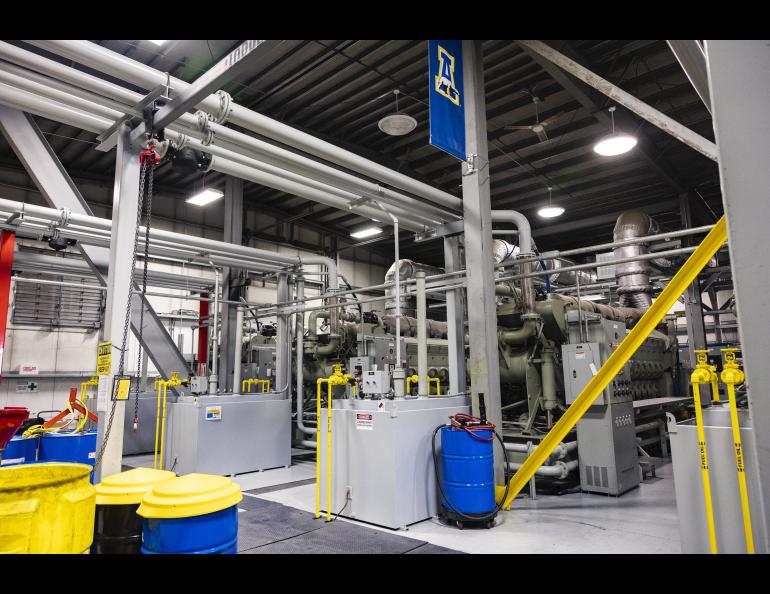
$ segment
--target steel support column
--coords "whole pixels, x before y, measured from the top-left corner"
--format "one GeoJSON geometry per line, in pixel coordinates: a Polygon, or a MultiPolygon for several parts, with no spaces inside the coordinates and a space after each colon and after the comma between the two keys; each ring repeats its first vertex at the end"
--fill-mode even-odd
{"type": "MultiPolygon", "coordinates": [[[[280,313],[277,315],[276,354],[275,381],[274,390],[278,391],[285,389],[288,383],[290,360],[290,352],[289,314],[280,313]]],[[[279,303],[288,301],[289,297],[288,274],[284,273],[278,273],[276,300],[279,303]]]]}
{"type": "MultiPolygon", "coordinates": [[[[449,381],[449,394],[457,394],[466,390],[466,364],[464,342],[464,313],[465,309],[464,288],[458,288],[446,291],[446,303],[448,342],[449,381]]],[[[444,237],[444,260],[446,272],[454,272],[463,268],[460,251],[459,236],[444,237]]]]}
{"type": "MultiPolygon", "coordinates": [[[[688,350],[690,369],[694,369],[697,361],[695,349],[706,349],[707,339],[703,314],[702,293],[699,277],[696,277],[692,284],[685,290],[684,297],[685,313],[688,338],[688,350]]],[[[690,198],[686,192],[679,196],[682,228],[689,228],[693,226],[690,198]]],[[[710,399],[705,395],[711,395],[711,386],[701,386],[701,396],[704,404],[710,404],[710,399]]],[[[682,238],[683,245],[692,245],[692,238],[682,238]]]]}
{"type": "Polygon", "coordinates": [[[699,96],[710,113],[711,111],[711,102],[708,81],[705,51],[698,40],[667,40],[668,45],[682,67],[685,73],[699,96]]]}
{"type": "MultiPolygon", "coordinates": [[[[467,300],[474,305],[468,311],[470,346],[469,369],[471,386],[473,413],[478,415],[480,394],[484,397],[487,418],[498,427],[502,425],[495,289],[492,250],[492,232],[490,187],[482,48],[480,41],[463,40],[463,70],[464,82],[466,149],[471,165],[463,163],[462,182],[464,217],[465,251],[467,278],[467,300]]],[[[504,477],[502,454],[495,448],[495,478],[497,484],[502,484],[504,477]]]]}
{"type": "Polygon", "coordinates": [[[2,368],[4,356],[6,337],[7,324],[9,315],[9,308],[11,289],[11,275],[12,271],[15,245],[15,232],[4,230],[0,234],[0,382],[2,379],[2,368]]]}
{"type": "Polygon", "coordinates": [[[760,509],[751,509],[752,516],[762,513],[763,534],[755,534],[755,539],[764,539],[765,547],[770,548],[768,520],[770,516],[770,366],[766,363],[770,350],[770,270],[770,239],[767,222],[767,189],[770,185],[770,168],[767,163],[770,152],[770,118],[766,107],[770,104],[770,44],[762,40],[709,40],[705,42],[715,136],[719,150],[719,168],[722,194],[728,225],[728,233],[740,335],[753,428],[751,457],[757,461],[757,470],[762,496],[760,509]]]}
{"type": "MultiPolygon", "coordinates": [[[[221,331],[222,343],[220,349],[220,387],[226,391],[231,390],[237,393],[241,387],[232,385],[235,359],[238,352],[235,344],[236,328],[236,308],[224,302],[221,307],[221,331]]],[[[242,245],[243,215],[243,180],[228,175],[225,179],[224,228],[224,241],[238,245],[242,245]]],[[[223,269],[223,295],[225,300],[238,301],[239,294],[238,277],[238,269],[227,267],[223,269]]]]}
{"type": "MultiPolygon", "coordinates": [[[[98,419],[97,434],[97,454],[104,449],[100,464],[96,467],[95,482],[106,476],[121,472],[124,426],[125,401],[112,401],[112,377],[120,372],[121,347],[123,340],[126,316],[132,284],[132,274],[110,274],[108,278],[105,318],[102,335],[104,341],[111,341],[113,346],[111,376],[100,376],[99,395],[97,402],[98,419]],[[109,425],[109,435],[105,434],[109,425]]],[[[130,144],[130,128],[124,124],[118,131],[118,135],[112,217],[113,223],[111,232],[109,269],[113,271],[131,271],[137,220],[138,197],[140,176],[139,150],[130,144]]],[[[126,367],[130,365],[126,351],[126,367]]]]}

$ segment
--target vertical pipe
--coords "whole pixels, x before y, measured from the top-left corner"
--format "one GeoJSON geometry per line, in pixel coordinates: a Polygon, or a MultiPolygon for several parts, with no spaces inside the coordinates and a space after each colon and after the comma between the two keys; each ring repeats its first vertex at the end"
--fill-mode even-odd
{"type": "MultiPolygon", "coordinates": [[[[304,374],[303,364],[304,350],[304,312],[298,312],[296,316],[296,403],[297,425],[298,429],[303,433],[311,435],[318,432],[317,428],[315,429],[309,428],[304,425],[304,374]]],[[[296,285],[296,300],[301,301],[304,297],[304,280],[300,273],[297,278],[296,285]]]]}
{"type": "Polygon", "coordinates": [[[391,215],[393,220],[394,240],[394,256],[396,265],[395,286],[396,308],[396,368],[401,369],[403,366],[401,356],[401,310],[400,271],[400,257],[399,234],[399,225],[397,217],[391,215]]]}
{"type": "Polygon", "coordinates": [[[418,395],[423,396],[428,395],[428,367],[427,344],[427,327],[425,281],[425,271],[417,271],[416,276],[417,338],[418,362],[418,395]]]}
{"type": "Polygon", "coordinates": [[[243,322],[244,316],[243,307],[236,306],[235,335],[235,342],[233,350],[233,386],[232,390],[233,394],[239,394],[241,390],[242,347],[243,331],[243,322]]]}
{"type": "MultiPolygon", "coordinates": [[[[282,390],[286,389],[288,378],[288,373],[290,364],[287,360],[287,342],[289,341],[288,316],[286,313],[281,313],[283,307],[276,316],[277,322],[277,334],[275,380],[276,390],[282,390]]],[[[288,277],[287,273],[283,272],[278,274],[277,291],[277,302],[282,303],[288,301],[289,294],[288,277]]]]}
{"type": "Polygon", "coordinates": [[[2,377],[2,366],[5,347],[7,323],[8,318],[11,287],[11,276],[15,245],[15,232],[3,230],[0,239],[0,380],[2,377]]]}
{"type": "MultiPolygon", "coordinates": [[[[446,291],[446,299],[449,377],[449,394],[458,394],[465,391],[466,385],[465,355],[464,342],[464,287],[446,291]]],[[[446,272],[453,272],[462,269],[458,236],[444,238],[444,255],[446,272]]]]}
{"type": "Polygon", "coordinates": [[[209,379],[209,393],[216,396],[218,389],[218,350],[219,342],[218,331],[219,319],[218,315],[219,307],[220,278],[219,271],[212,263],[215,273],[215,284],[214,305],[212,331],[211,333],[212,341],[211,373],[209,379]]]}
{"type": "MultiPolygon", "coordinates": [[[[197,357],[198,363],[197,376],[207,375],[209,348],[209,331],[208,326],[209,304],[209,300],[200,300],[199,305],[198,338],[197,357]]],[[[209,297],[209,292],[202,292],[200,297],[205,298],[209,297]]]]}

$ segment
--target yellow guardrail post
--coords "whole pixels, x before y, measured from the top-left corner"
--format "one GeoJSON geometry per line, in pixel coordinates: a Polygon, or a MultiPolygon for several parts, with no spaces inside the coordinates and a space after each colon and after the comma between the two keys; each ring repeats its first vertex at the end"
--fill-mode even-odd
{"type": "Polygon", "coordinates": [[[320,480],[321,476],[320,471],[320,459],[321,447],[320,449],[321,437],[320,425],[321,419],[321,408],[322,386],[329,379],[322,378],[318,378],[317,383],[317,396],[316,439],[316,500],[315,517],[316,519],[320,517],[320,480]]]}
{"type": "Polygon", "coordinates": [[[691,380],[693,392],[697,434],[699,445],[704,501],[711,553],[717,554],[717,548],[711,491],[707,451],[703,426],[702,407],[699,385],[711,383],[711,372],[707,363],[703,365],[699,363],[691,374],[691,380]]]}
{"type": "MultiPolygon", "coordinates": [[[[727,239],[726,221],[724,215],[716,224],[687,260],[658,297],[565,412],[538,446],[511,479],[508,495],[503,503],[504,509],[510,509],[510,504],[554,450],[641,345],[684,291],[727,239]]],[[[500,485],[497,489],[497,497],[501,498],[505,488],[500,485]]]]}
{"type": "Polygon", "coordinates": [[[153,469],[163,469],[163,460],[165,437],[167,402],[167,391],[169,387],[175,387],[181,385],[182,381],[178,376],[178,372],[173,372],[170,380],[156,380],[154,385],[158,392],[157,397],[156,426],[153,465],[153,469]]]}
{"type": "Polygon", "coordinates": [[[748,554],[755,554],[750,511],[742,447],[735,392],[735,386],[744,383],[745,375],[736,362],[735,348],[724,348],[722,351],[725,363],[721,376],[722,381],[726,386],[729,404],[737,471],[746,545],[748,554]]]}
{"type": "MultiPolygon", "coordinates": [[[[333,393],[332,392],[334,383],[331,379],[328,383],[327,410],[327,425],[326,429],[327,445],[327,499],[326,522],[331,521],[331,516],[332,498],[331,500],[332,486],[331,484],[332,478],[332,408],[333,393]]],[[[336,366],[335,367],[336,374],[336,366]]]]}

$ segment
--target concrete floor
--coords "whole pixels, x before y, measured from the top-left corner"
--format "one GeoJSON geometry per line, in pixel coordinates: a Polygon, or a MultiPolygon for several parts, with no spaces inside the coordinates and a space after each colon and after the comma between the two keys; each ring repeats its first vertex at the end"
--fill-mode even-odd
{"type": "MultiPolygon", "coordinates": [[[[462,531],[443,525],[436,519],[430,519],[410,526],[407,531],[394,531],[342,518],[338,519],[452,549],[472,553],[681,553],[672,468],[668,463],[656,469],[658,478],[644,483],[638,488],[618,498],[592,494],[578,493],[559,496],[540,495],[533,501],[527,496],[515,499],[510,511],[500,513],[493,529],[466,529],[462,531]]],[[[313,461],[297,461],[290,467],[246,474],[233,477],[244,491],[251,491],[252,495],[308,512],[313,511],[315,491],[314,483],[315,465],[313,461]]],[[[146,466],[148,457],[136,456],[124,459],[124,464],[146,466]]]]}

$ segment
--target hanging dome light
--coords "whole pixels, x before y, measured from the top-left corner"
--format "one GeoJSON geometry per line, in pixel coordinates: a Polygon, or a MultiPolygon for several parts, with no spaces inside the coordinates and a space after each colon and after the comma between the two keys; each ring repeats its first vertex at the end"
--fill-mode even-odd
{"type": "Polygon", "coordinates": [[[552,204],[552,188],[548,186],[549,194],[549,201],[548,205],[540,208],[537,212],[538,216],[545,218],[552,218],[557,217],[561,215],[565,212],[564,208],[560,206],[552,204]]]}
{"type": "Polygon", "coordinates": [[[398,97],[400,90],[393,90],[396,100],[396,113],[388,115],[379,120],[378,125],[379,129],[385,133],[394,136],[400,136],[405,135],[413,131],[417,126],[417,122],[413,117],[398,112],[398,97]]]}
{"type": "Polygon", "coordinates": [[[630,151],[638,143],[637,138],[632,135],[615,131],[614,118],[615,105],[609,108],[612,119],[612,133],[602,138],[595,144],[593,148],[596,153],[603,156],[616,156],[630,151]]]}

